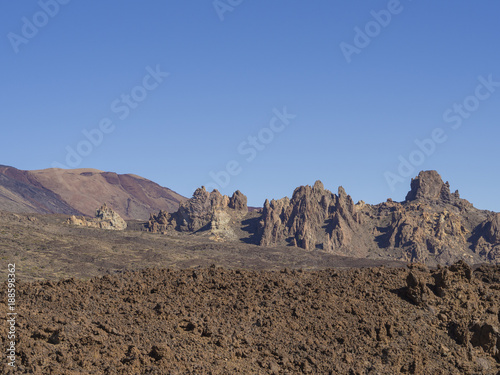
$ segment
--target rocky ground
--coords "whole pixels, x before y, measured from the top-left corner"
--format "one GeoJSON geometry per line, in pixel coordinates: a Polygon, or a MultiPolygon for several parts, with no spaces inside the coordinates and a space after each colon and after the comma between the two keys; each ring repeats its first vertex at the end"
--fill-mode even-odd
{"type": "MultiPolygon", "coordinates": [[[[306,373],[321,374],[500,374],[500,257],[500,213],[478,210],[450,190],[435,171],[420,172],[404,202],[387,201],[378,205],[355,204],[341,187],[335,195],[318,183],[296,189],[291,199],[266,202],[262,211],[248,210],[246,197],[237,190],[231,197],[201,188],[174,213],[161,210],[147,221],[123,220],[110,206],[102,206],[93,218],[62,215],[20,214],[0,211],[0,282],[4,282],[0,298],[0,313],[7,317],[7,264],[16,263],[16,335],[17,371],[12,373],[51,374],[282,374],[306,373]],[[473,264],[486,263],[473,269],[464,261],[473,264]]],[[[7,322],[0,339],[7,350],[7,322]]],[[[4,360],[2,373],[10,373],[4,360]]]]}
{"type": "Polygon", "coordinates": [[[73,277],[81,279],[129,270],[139,270],[150,267],[175,268],[189,268],[214,264],[228,269],[237,268],[256,270],[278,270],[285,267],[290,268],[316,269],[328,267],[357,267],[382,265],[403,267],[405,263],[383,259],[360,259],[338,256],[321,251],[305,251],[299,248],[283,246],[269,247],[259,246],[244,242],[251,235],[241,229],[238,234],[242,241],[220,242],[209,239],[211,233],[207,232],[196,234],[177,232],[165,235],[140,231],[144,223],[129,221],[126,230],[106,230],[67,224],[68,217],[64,215],[16,214],[0,211],[0,280],[5,280],[7,276],[7,263],[15,263],[18,269],[18,276],[22,281],[51,280],[73,277]]]}
{"type": "MultiPolygon", "coordinates": [[[[411,269],[380,267],[346,269],[258,271],[229,269],[214,267],[181,270],[151,269],[93,278],[85,281],[74,280],[25,282],[18,284],[17,352],[18,356],[18,373],[47,374],[289,374],[299,373],[330,374],[500,374],[499,334],[500,266],[482,266],[473,271],[463,262],[450,267],[431,270],[414,264],[411,269]]],[[[5,295],[1,298],[0,311],[6,311],[5,295]]],[[[5,334],[1,336],[2,346],[7,347],[5,334]]]]}

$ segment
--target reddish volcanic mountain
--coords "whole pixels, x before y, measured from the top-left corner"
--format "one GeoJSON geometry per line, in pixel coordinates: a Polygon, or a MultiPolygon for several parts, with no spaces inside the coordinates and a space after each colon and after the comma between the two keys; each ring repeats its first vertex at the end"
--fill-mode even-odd
{"type": "Polygon", "coordinates": [[[83,214],[93,216],[97,207],[106,201],[121,216],[125,219],[147,220],[152,211],[160,209],[171,212],[176,210],[185,198],[173,191],[144,178],[131,174],[119,174],[92,169],[82,169],[66,170],[57,168],[31,171],[25,171],[6,166],[0,166],[0,210],[21,213],[35,212],[42,213],[83,214]]]}

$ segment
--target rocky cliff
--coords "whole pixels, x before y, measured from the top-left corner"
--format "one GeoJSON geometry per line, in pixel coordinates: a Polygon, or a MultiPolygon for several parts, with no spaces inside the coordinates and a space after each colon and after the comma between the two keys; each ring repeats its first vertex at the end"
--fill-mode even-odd
{"type": "Polygon", "coordinates": [[[291,199],[285,198],[265,202],[258,232],[259,244],[267,246],[279,243],[284,243],[310,250],[317,248],[331,252],[347,251],[351,248],[356,248],[363,254],[366,247],[358,233],[363,230],[362,219],[358,208],[353,202],[350,196],[340,186],[336,195],[323,188],[321,181],[316,181],[313,187],[305,186],[296,188],[291,199]]]}
{"type": "MultiPolygon", "coordinates": [[[[382,259],[448,265],[460,260],[470,263],[500,263],[500,214],[475,208],[470,202],[461,198],[458,191],[451,192],[449,182],[444,182],[436,171],[423,171],[411,181],[410,190],[403,202],[388,201],[374,205],[366,204],[362,201],[355,203],[341,186],[335,194],[326,189],[319,180],[312,186],[302,186],[295,189],[291,198],[266,201],[260,211],[249,210],[246,196],[239,191],[228,197],[216,190],[209,192],[203,187],[196,190],[190,199],[186,199],[146,179],[132,175],[121,175],[89,169],[24,171],[9,167],[0,166],[0,209],[16,212],[64,213],[74,216],[73,223],[94,223],[94,219],[77,219],[76,215],[91,215],[94,208],[104,201],[108,202],[122,219],[137,219],[148,220],[144,228],[153,233],[199,233],[217,241],[236,241],[249,242],[264,246],[295,246],[309,251],[321,250],[332,254],[360,258],[382,259]]],[[[100,221],[103,226],[107,219],[100,221]]]]}
{"type": "Polygon", "coordinates": [[[424,171],[411,181],[411,189],[403,202],[388,201],[377,205],[369,205],[362,202],[355,204],[341,186],[336,195],[324,188],[321,182],[317,181],[313,187],[303,186],[296,189],[291,199],[285,198],[265,202],[262,217],[260,221],[257,236],[259,244],[268,246],[285,244],[301,247],[307,250],[320,249],[337,254],[360,257],[380,257],[431,264],[450,264],[459,260],[465,260],[470,263],[491,262],[500,264],[500,214],[474,208],[471,203],[461,198],[458,191],[451,193],[449,183],[444,183],[437,171],[424,171]]]}
{"type": "Polygon", "coordinates": [[[146,226],[148,231],[156,233],[165,233],[169,231],[193,232],[209,230],[215,240],[236,240],[237,236],[234,231],[234,227],[239,225],[240,220],[248,213],[247,201],[247,197],[237,190],[231,197],[223,195],[217,190],[210,192],[206,191],[205,187],[201,187],[195,191],[192,198],[182,203],[177,211],[171,214],[162,210],[157,214],[151,214],[150,218],[146,226]]]}

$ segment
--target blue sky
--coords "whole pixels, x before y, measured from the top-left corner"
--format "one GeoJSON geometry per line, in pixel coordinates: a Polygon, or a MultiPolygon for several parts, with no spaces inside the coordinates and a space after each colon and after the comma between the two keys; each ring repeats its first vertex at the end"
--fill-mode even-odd
{"type": "Polygon", "coordinates": [[[0,83],[0,123],[2,127],[0,163],[23,169],[43,169],[57,165],[138,174],[189,197],[199,185],[217,186],[225,195],[239,189],[248,196],[250,205],[261,206],[265,199],[291,196],[294,188],[320,179],[333,192],[341,184],[354,199],[376,204],[389,198],[403,201],[412,178],[421,170],[434,169],[476,207],[500,211],[498,142],[500,134],[500,94],[499,3],[494,1],[342,1],[318,0],[313,3],[295,0],[146,1],[111,1],[43,0],[0,3],[0,83]]]}

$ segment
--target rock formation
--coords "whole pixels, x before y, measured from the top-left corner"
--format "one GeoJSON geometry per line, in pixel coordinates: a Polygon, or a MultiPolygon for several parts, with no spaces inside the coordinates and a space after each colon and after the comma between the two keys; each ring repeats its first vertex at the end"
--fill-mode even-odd
{"type": "Polygon", "coordinates": [[[475,228],[484,218],[485,213],[474,208],[468,201],[461,199],[458,191],[450,193],[449,182],[444,183],[437,171],[422,171],[411,183],[411,189],[404,202],[378,205],[381,216],[387,224],[383,225],[378,224],[380,234],[377,238],[379,245],[386,248],[403,250],[400,255],[399,259],[415,262],[450,264],[459,260],[464,259],[471,262],[479,259],[470,250],[470,237],[475,228]]]}
{"type": "Polygon", "coordinates": [[[474,242],[472,246],[475,252],[490,261],[500,260],[500,213],[495,213],[479,225],[474,232],[473,239],[474,242]]]}
{"type": "MultiPolygon", "coordinates": [[[[341,186],[335,194],[326,189],[319,180],[312,186],[302,186],[295,189],[291,198],[286,197],[277,200],[265,201],[262,211],[252,213],[253,225],[247,225],[247,233],[251,229],[254,243],[264,246],[295,246],[309,251],[318,250],[344,256],[418,262],[433,266],[439,264],[448,265],[461,260],[471,263],[489,262],[500,263],[500,215],[474,208],[470,202],[461,198],[458,191],[451,193],[449,182],[444,182],[436,171],[422,171],[411,182],[410,190],[402,203],[390,200],[373,206],[362,201],[356,204],[341,186]]],[[[182,203],[176,213],[170,213],[160,210],[158,214],[152,214],[146,226],[149,231],[159,233],[191,232],[210,233],[215,240],[241,240],[243,220],[250,217],[245,196],[237,190],[231,197],[224,196],[216,190],[208,193],[203,186],[195,191],[192,198],[182,203]]]]}
{"type": "Polygon", "coordinates": [[[289,245],[301,247],[307,250],[320,249],[337,254],[358,257],[380,257],[413,262],[422,262],[430,265],[449,264],[462,260],[472,263],[487,261],[500,264],[500,213],[492,216],[490,212],[476,209],[466,199],[461,199],[458,190],[451,194],[449,182],[444,183],[437,171],[424,171],[411,181],[411,189],[404,202],[394,202],[390,199],[386,202],[376,205],[365,204],[362,200],[355,205],[341,186],[336,195],[324,189],[322,182],[317,181],[313,187],[303,186],[296,189],[291,199],[285,198],[265,202],[257,235],[259,244],[268,246],[279,245],[289,245]]]}
{"type": "Polygon", "coordinates": [[[341,252],[360,244],[356,235],[361,229],[361,218],[357,208],[348,194],[340,186],[336,195],[325,189],[321,181],[316,181],[313,187],[303,186],[295,189],[291,200],[286,197],[279,200],[266,201],[264,207],[258,231],[259,243],[266,246],[281,243],[287,243],[291,245],[301,247],[307,250],[318,249],[334,252],[341,252]]]}
{"type": "Polygon", "coordinates": [[[146,226],[148,231],[156,233],[164,233],[174,230],[182,232],[194,232],[206,230],[210,230],[216,240],[237,239],[236,235],[233,228],[235,223],[243,218],[248,212],[246,196],[239,191],[237,191],[230,197],[221,194],[218,190],[214,190],[210,193],[206,191],[205,187],[201,187],[195,191],[192,198],[180,204],[179,210],[171,214],[161,210],[158,214],[152,214],[146,226]]]}
{"type": "Polygon", "coordinates": [[[95,218],[90,219],[83,216],[79,217],[72,215],[67,221],[68,224],[75,225],[84,226],[103,229],[114,230],[124,230],[127,226],[126,221],[122,219],[119,215],[104,203],[100,208],[96,210],[95,218]]]}
{"type": "MultiPolygon", "coordinates": [[[[450,191],[449,182],[443,183],[440,175],[435,171],[421,171],[418,176],[411,181],[411,188],[406,197],[406,202],[415,201],[423,201],[434,202],[443,201],[449,203],[452,198],[450,191]]],[[[458,190],[453,197],[458,197],[458,190]]]]}

